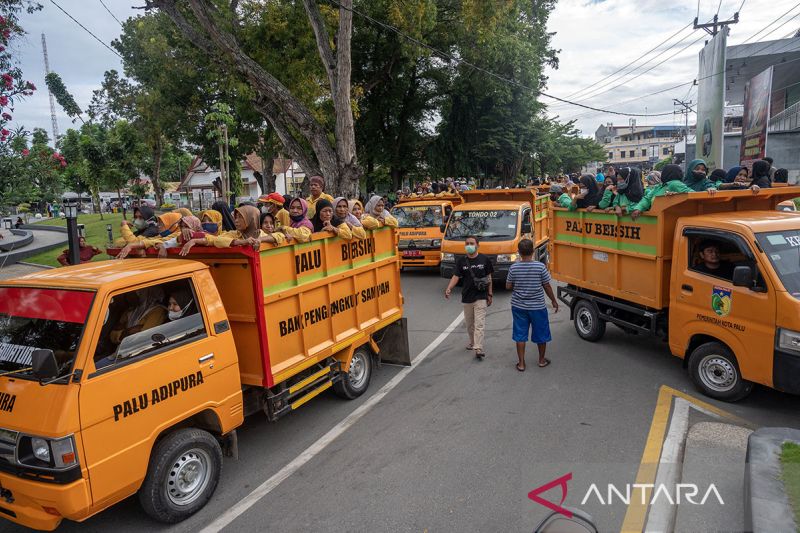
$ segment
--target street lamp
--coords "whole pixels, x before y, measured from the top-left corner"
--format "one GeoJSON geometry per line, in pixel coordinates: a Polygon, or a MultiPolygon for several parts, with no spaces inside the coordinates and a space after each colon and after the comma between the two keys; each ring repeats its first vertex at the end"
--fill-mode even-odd
{"type": "Polygon", "coordinates": [[[6,230],[10,230],[12,226],[12,222],[11,219],[5,219],[4,222],[4,226],[6,230]]]}
{"type": "Polygon", "coordinates": [[[79,237],[85,238],[86,237],[85,230],[85,225],[83,224],[77,224],[77,228],[79,237]]]}
{"type": "Polygon", "coordinates": [[[62,202],[67,223],[67,228],[69,252],[69,261],[71,265],[76,265],[80,263],[79,244],[77,222],[79,199],[77,193],[65,193],[62,198],[62,202]]]}

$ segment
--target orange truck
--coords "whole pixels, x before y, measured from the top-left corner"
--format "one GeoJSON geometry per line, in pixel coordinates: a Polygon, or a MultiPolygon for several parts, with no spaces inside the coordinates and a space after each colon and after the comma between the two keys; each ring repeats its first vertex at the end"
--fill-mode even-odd
{"type": "Polygon", "coordinates": [[[479,252],[489,258],[494,268],[493,280],[504,284],[510,267],[518,258],[517,245],[522,238],[531,238],[535,245],[535,259],[547,262],[548,252],[549,227],[547,222],[549,207],[549,196],[545,193],[540,193],[535,189],[488,189],[462,192],[463,203],[454,209],[446,225],[442,251],[440,272],[442,277],[451,278],[455,271],[456,259],[465,255],[464,240],[467,236],[476,236],[479,241],[479,252]]]}
{"type": "Polygon", "coordinates": [[[609,322],[627,332],[655,335],[667,341],[672,354],[682,359],[695,386],[706,395],[726,402],[744,398],[756,383],[791,393],[800,394],[800,213],[775,211],[780,202],[800,195],[799,187],[752,190],[718,192],[712,196],[704,192],[657,197],[651,210],[634,220],[629,216],[553,208],[550,218],[552,241],[550,269],[554,278],[567,285],[558,287],[559,298],[569,306],[577,335],[591,343],[602,338],[609,322]]]}
{"type": "Polygon", "coordinates": [[[461,204],[461,197],[455,194],[451,196],[407,198],[402,199],[392,208],[391,213],[398,221],[398,228],[399,240],[398,247],[401,254],[401,268],[410,267],[439,267],[441,260],[441,247],[443,236],[442,225],[446,223],[454,206],[461,204]]]}
{"type": "Polygon", "coordinates": [[[328,389],[349,400],[366,391],[377,360],[410,364],[394,229],[384,228],[369,232],[366,240],[346,241],[318,233],[310,243],[275,247],[264,243],[259,251],[241,247],[223,249],[195,247],[186,259],[173,255],[166,259],[141,258],[95,262],[38,273],[0,283],[0,517],[40,530],[54,530],[64,518],[81,521],[136,493],[147,515],[167,523],[178,522],[205,506],[218,484],[223,455],[237,456],[236,430],[250,413],[263,412],[271,422],[283,417],[328,389]]]}

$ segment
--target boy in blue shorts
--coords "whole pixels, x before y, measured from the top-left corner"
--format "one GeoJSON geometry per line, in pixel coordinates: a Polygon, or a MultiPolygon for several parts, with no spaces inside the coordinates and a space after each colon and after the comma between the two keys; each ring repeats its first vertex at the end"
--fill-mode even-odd
{"type": "Polygon", "coordinates": [[[548,314],[544,297],[547,293],[555,313],[558,312],[558,302],[550,284],[551,279],[547,268],[543,263],[533,260],[534,244],[530,239],[522,239],[517,246],[521,260],[511,266],[507,277],[506,288],[513,289],[511,300],[513,323],[512,339],[516,342],[518,361],[516,367],[519,372],[525,371],[525,349],[528,338],[538,346],[539,359],[538,366],[543,368],[551,363],[545,356],[547,343],[551,341],[548,314]]]}

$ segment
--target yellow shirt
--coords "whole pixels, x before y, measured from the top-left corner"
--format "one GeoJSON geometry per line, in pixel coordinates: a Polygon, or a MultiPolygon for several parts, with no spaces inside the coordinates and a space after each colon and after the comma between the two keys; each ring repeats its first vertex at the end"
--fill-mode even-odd
{"type": "Polygon", "coordinates": [[[306,227],[293,228],[288,226],[282,228],[282,230],[286,235],[290,237],[296,241],[301,243],[305,243],[310,241],[312,232],[306,227]]]}
{"type": "MultiPolygon", "coordinates": [[[[219,235],[206,235],[206,242],[218,248],[223,248],[230,247],[233,241],[243,239],[245,238],[242,233],[236,230],[225,232],[219,235]]],[[[263,237],[267,235],[263,230],[259,230],[259,238],[263,237]]]]}
{"type": "Polygon", "coordinates": [[[330,195],[323,192],[319,197],[315,199],[310,195],[306,200],[308,207],[307,218],[309,219],[313,218],[316,212],[315,206],[317,201],[324,198],[333,204],[334,198],[330,195]]]}
{"type": "MultiPolygon", "coordinates": [[[[267,233],[262,230],[261,239],[266,236],[270,236],[275,239],[275,245],[280,245],[285,244],[286,240],[286,236],[282,233],[279,232],[267,233]]],[[[261,242],[269,242],[263,240],[261,242]]]]}
{"type": "Polygon", "coordinates": [[[392,227],[398,227],[398,222],[396,218],[391,215],[385,216],[383,224],[376,218],[371,215],[364,215],[362,219],[362,223],[365,228],[370,230],[378,228],[385,226],[392,227]]]}
{"type": "Polygon", "coordinates": [[[352,234],[352,238],[357,240],[361,240],[366,239],[366,232],[364,226],[354,226],[350,228],[352,234]]]}
{"type": "Polygon", "coordinates": [[[281,208],[275,215],[275,219],[279,227],[284,226],[290,226],[291,222],[289,212],[285,209],[281,208]]]}

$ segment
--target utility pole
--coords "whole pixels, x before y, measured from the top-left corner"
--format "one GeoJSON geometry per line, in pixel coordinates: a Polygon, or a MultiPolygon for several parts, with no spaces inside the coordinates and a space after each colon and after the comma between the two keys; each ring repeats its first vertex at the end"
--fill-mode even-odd
{"type": "Polygon", "coordinates": [[[720,29],[726,26],[740,22],[739,21],[739,14],[737,11],[732,19],[725,21],[718,21],[718,14],[714,15],[712,22],[702,24],[698,24],[698,18],[694,18],[694,29],[704,29],[710,36],[716,36],[720,29]]]}
{"type": "MultiPolygon", "coordinates": [[[[54,97],[48,86],[48,90],[51,118],[51,123],[53,135],[53,146],[58,140],[59,134],[55,106],[54,97]]],[[[41,36],[43,55],[46,75],[50,74],[49,62],[46,41],[45,34],[42,32],[41,36]]]]}
{"type": "Polygon", "coordinates": [[[677,99],[673,99],[673,105],[681,108],[673,112],[676,114],[680,114],[684,115],[685,119],[684,140],[684,149],[688,154],[688,119],[689,115],[692,110],[692,102],[691,100],[687,102],[677,99]]]}

